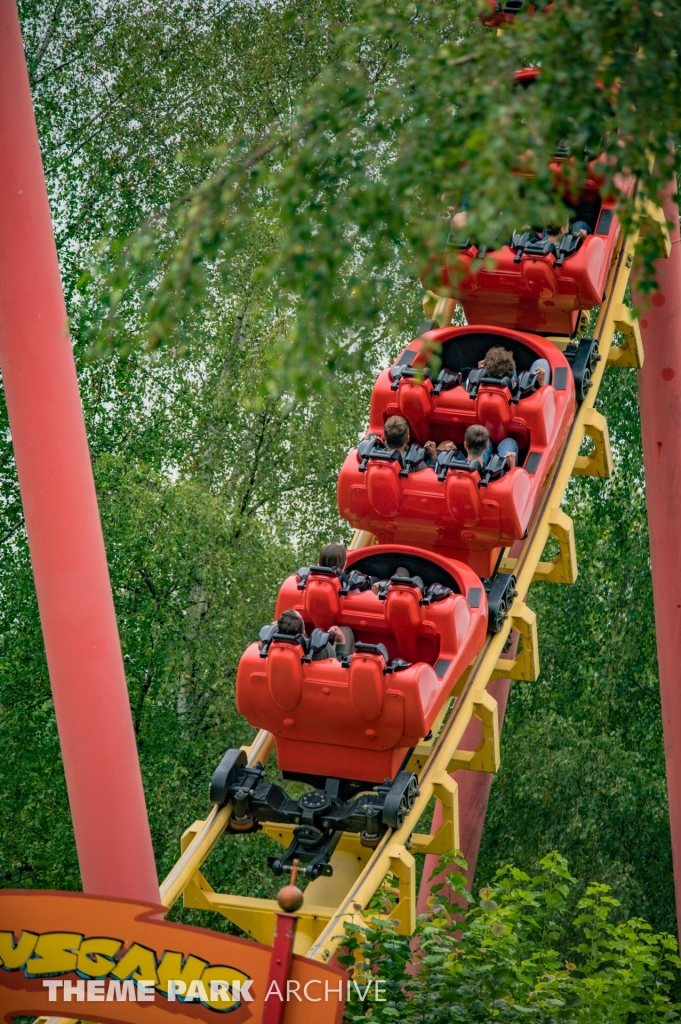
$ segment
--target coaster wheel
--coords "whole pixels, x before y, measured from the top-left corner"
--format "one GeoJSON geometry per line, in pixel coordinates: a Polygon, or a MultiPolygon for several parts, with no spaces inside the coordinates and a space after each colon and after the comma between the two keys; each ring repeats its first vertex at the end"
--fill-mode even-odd
{"type": "Polygon", "coordinates": [[[229,788],[240,769],[247,765],[247,755],[241,748],[230,748],[226,753],[212,776],[210,787],[210,799],[212,803],[223,806],[227,803],[230,797],[229,788]]]}
{"type": "Polygon", "coordinates": [[[419,791],[417,778],[415,774],[407,772],[398,772],[385,798],[382,811],[383,823],[393,829],[400,829],[406,816],[413,806],[419,791]]]}
{"type": "Polygon", "coordinates": [[[564,353],[571,365],[575,385],[577,402],[583,401],[592,385],[592,376],[601,357],[598,353],[598,339],[586,337],[581,339],[578,345],[570,345],[564,353]]]}

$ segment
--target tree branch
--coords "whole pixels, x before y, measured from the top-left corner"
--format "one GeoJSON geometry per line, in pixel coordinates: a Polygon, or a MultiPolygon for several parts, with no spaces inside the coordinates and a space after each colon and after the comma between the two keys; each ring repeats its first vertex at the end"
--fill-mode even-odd
{"type": "Polygon", "coordinates": [[[52,16],[35,58],[30,64],[30,69],[29,73],[32,80],[34,74],[41,62],[53,37],[57,27],[59,17],[64,0],[57,0],[52,16]]]}

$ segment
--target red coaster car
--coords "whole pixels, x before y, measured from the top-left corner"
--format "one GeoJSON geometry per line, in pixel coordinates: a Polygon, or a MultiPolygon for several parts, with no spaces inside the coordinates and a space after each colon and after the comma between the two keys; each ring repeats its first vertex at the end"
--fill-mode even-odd
{"type": "Polygon", "coordinates": [[[594,359],[598,358],[594,339],[585,339],[565,356],[554,345],[537,337],[510,330],[465,326],[433,331],[425,336],[432,350],[433,343],[441,344],[441,370],[436,378],[426,365],[427,353],[420,339],[411,343],[392,367],[382,372],[373,390],[368,438],[347,456],[338,479],[338,506],[341,515],[356,527],[373,533],[380,543],[398,543],[419,546],[467,563],[482,579],[492,576],[501,546],[509,546],[524,536],[546,475],[571,427],[575,406],[575,380],[579,380],[579,398],[584,396],[594,359]],[[491,459],[484,471],[451,452],[439,453],[435,468],[424,468],[422,444],[450,440],[462,449],[466,428],[472,424],[484,424],[495,444],[507,437],[515,439],[519,449],[518,466],[509,470],[502,459],[491,459]],[[518,386],[513,392],[504,382],[484,377],[473,386],[469,382],[478,375],[477,365],[490,347],[501,346],[513,352],[518,374],[518,386]],[[385,420],[398,413],[409,423],[413,445],[404,457],[386,451],[381,441],[385,420]],[[521,384],[528,381],[530,367],[537,358],[546,358],[551,368],[551,383],[523,395],[521,384]]]}
{"type": "MultiPolygon", "coordinates": [[[[617,197],[600,195],[597,172],[593,172],[574,205],[574,220],[588,224],[592,233],[582,240],[571,234],[565,235],[559,245],[539,238],[532,232],[514,233],[511,243],[493,251],[481,252],[469,241],[450,249],[428,270],[426,287],[460,300],[469,324],[490,324],[554,335],[570,335],[575,332],[580,310],[589,310],[602,302],[607,277],[620,229],[616,213],[617,197]],[[493,269],[486,269],[478,257],[484,255],[494,262],[493,269]]],[[[634,179],[623,184],[623,191],[630,190],[634,179]]]]}
{"type": "MultiPolygon", "coordinates": [[[[469,568],[441,556],[426,554],[406,547],[381,546],[349,552],[347,568],[340,578],[330,569],[311,567],[287,578],[280,589],[275,615],[293,607],[304,619],[307,632],[328,630],[332,625],[350,628],[354,634],[354,652],[341,658],[316,659],[303,638],[280,635],[273,626],[261,631],[261,642],[250,644],[239,663],[236,693],[238,710],[253,726],[270,731],[275,736],[278,765],[288,778],[330,777],[378,784],[397,775],[409,749],[426,736],[445,699],[484,643],[487,629],[487,598],[480,581],[469,568]]],[[[311,635],[312,647],[325,651],[326,635],[311,635]]]]}

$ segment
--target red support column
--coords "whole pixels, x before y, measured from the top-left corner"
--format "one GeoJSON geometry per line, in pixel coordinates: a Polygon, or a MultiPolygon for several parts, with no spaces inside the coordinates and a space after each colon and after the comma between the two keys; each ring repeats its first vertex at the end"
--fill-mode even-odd
{"type": "Polygon", "coordinates": [[[292,913],[277,913],[266,996],[261,1024],[282,1024],[285,1014],[288,990],[297,922],[297,918],[292,913]]]}
{"type": "Polygon", "coordinates": [[[159,903],[159,890],[104,545],[53,234],[19,22],[14,0],[0,0],[0,364],[9,416],[84,891],[159,903]]]}
{"type": "Polygon", "coordinates": [[[658,292],[652,296],[652,305],[646,308],[644,297],[635,296],[636,305],[642,309],[640,324],[644,350],[644,366],[639,372],[639,393],[647,501],[660,685],[672,847],[676,893],[677,919],[681,925],[681,513],[681,256],[678,209],[674,200],[675,188],[670,188],[663,204],[667,219],[674,224],[670,257],[657,262],[658,292]]]}
{"type": "MultiPolygon", "coordinates": [[[[466,874],[469,892],[473,886],[481,841],[494,776],[489,773],[465,770],[459,770],[451,775],[458,785],[459,822],[461,851],[468,864],[466,874]]],[[[439,876],[430,881],[431,876],[437,865],[439,856],[426,855],[417,902],[417,916],[427,912],[432,886],[443,879],[439,876]]],[[[511,679],[497,679],[490,683],[486,689],[498,703],[499,729],[501,733],[511,683],[511,679]]],[[[461,741],[461,749],[474,750],[482,741],[482,725],[475,717],[470,723],[461,741]]],[[[431,830],[433,834],[442,824],[441,804],[436,804],[431,830]]],[[[516,636],[514,645],[505,657],[514,656],[518,641],[516,636]]]]}

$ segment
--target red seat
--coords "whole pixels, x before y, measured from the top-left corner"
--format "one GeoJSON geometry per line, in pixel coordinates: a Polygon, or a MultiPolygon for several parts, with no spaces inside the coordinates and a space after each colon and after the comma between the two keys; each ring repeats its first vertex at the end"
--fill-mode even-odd
{"type": "Polygon", "coordinates": [[[275,737],[279,767],[286,772],[354,779],[375,783],[397,773],[407,750],[427,734],[442,704],[484,642],[487,628],[487,602],[478,577],[466,566],[410,548],[378,546],[349,553],[348,565],[371,575],[391,575],[395,567],[417,557],[419,573],[426,580],[448,581],[456,592],[432,604],[421,604],[421,590],[404,584],[391,584],[384,602],[372,590],[354,591],[339,597],[339,580],[323,579],[330,586],[318,587],[321,577],[311,574],[301,592],[297,575],[289,577],[281,587],[274,616],[293,607],[305,618],[308,631],[314,623],[307,616],[321,607],[316,600],[309,604],[306,590],[333,592],[340,604],[336,624],[352,628],[357,643],[386,646],[389,662],[400,657],[412,664],[394,671],[375,647],[356,650],[348,666],[333,658],[304,663],[302,646],[273,640],[265,658],[260,657],[260,644],[251,644],[241,659],[237,675],[237,708],[253,726],[269,730],[275,737]]]}
{"type": "Polygon", "coordinates": [[[315,627],[327,630],[337,622],[340,612],[340,603],[338,593],[341,584],[337,578],[332,579],[318,576],[311,576],[308,580],[306,585],[303,618],[313,623],[315,627]]]}
{"type": "MultiPolygon", "coordinates": [[[[557,188],[576,212],[572,220],[586,218],[593,230],[571,254],[542,255],[537,252],[522,252],[507,245],[486,253],[484,263],[475,247],[449,249],[442,257],[434,257],[422,275],[424,287],[444,296],[457,298],[462,304],[468,325],[491,325],[565,336],[572,334],[576,328],[580,310],[588,310],[601,303],[612,258],[620,231],[616,195],[601,196],[599,190],[603,177],[596,164],[591,165],[592,176],[585,182],[580,196],[570,196],[569,175],[565,176],[559,160],[552,164],[557,188]]],[[[616,185],[622,195],[631,195],[635,179],[631,178],[617,180],[616,185]]]]}
{"type": "Polygon", "coordinates": [[[349,692],[350,702],[355,713],[365,721],[372,722],[378,718],[383,708],[385,697],[384,662],[381,656],[369,653],[361,653],[352,658],[349,673],[349,692]]]}
{"type": "Polygon", "coordinates": [[[267,661],[267,685],[272,700],[281,708],[285,710],[292,710],[299,704],[302,696],[303,682],[303,671],[301,661],[303,651],[301,646],[284,643],[273,643],[267,661]]]}
{"type": "Polygon", "coordinates": [[[479,390],[476,401],[476,422],[486,427],[494,444],[498,443],[509,435],[509,429],[513,416],[511,410],[511,392],[506,388],[499,388],[487,386],[482,386],[479,390]]]}
{"type": "Polygon", "coordinates": [[[416,588],[408,587],[391,586],[386,599],[386,618],[394,635],[400,658],[410,661],[416,661],[418,657],[417,631],[421,624],[422,618],[420,603],[421,593],[416,588]]]}
{"type": "Polygon", "coordinates": [[[468,563],[482,578],[491,575],[501,547],[511,545],[524,535],[547,472],[567,434],[574,415],[575,393],[572,373],[565,357],[552,343],[532,335],[501,328],[467,326],[433,331],[426,336],[429,349],[441,344],[443,365],[452,373],[476,366],[487,350],[496,345],[512,350],[519,371],[528,370],[536,358],[548,359],[553,382],[515,403],[507,387],[481,384],[474,401],[462,385],[443,389],[426,373],[426,356],[421,339],[412,343],[392,368],[381,373],[372,394],[369,434],[381,437],[386,419],[398,413],[407,419],[414,442],[451,440],[462,450],[466,428],[473,423],[486,426],[495,445],[507,436],[515,439],[520,451],[520,465],[482,489],[480,475],[454,465],[441,480],[432,468],[401,475],[398,463],[369,459],[363,472],[357,450],[348,454],[338,479],[338,506],[341,515],[357,528],[373,533],[381,543],[400,543],[422,547],[468,563]]]}
{"type": "Polygon", "coordinates": [[[401,490],[399,478],[399,474],[401,467],[397,461],[390,463],[374,463],[367,468],[367,489],[369,501],[372,507],[379,515],[392,518],[399,513],[401,506],[401,490]]]}

